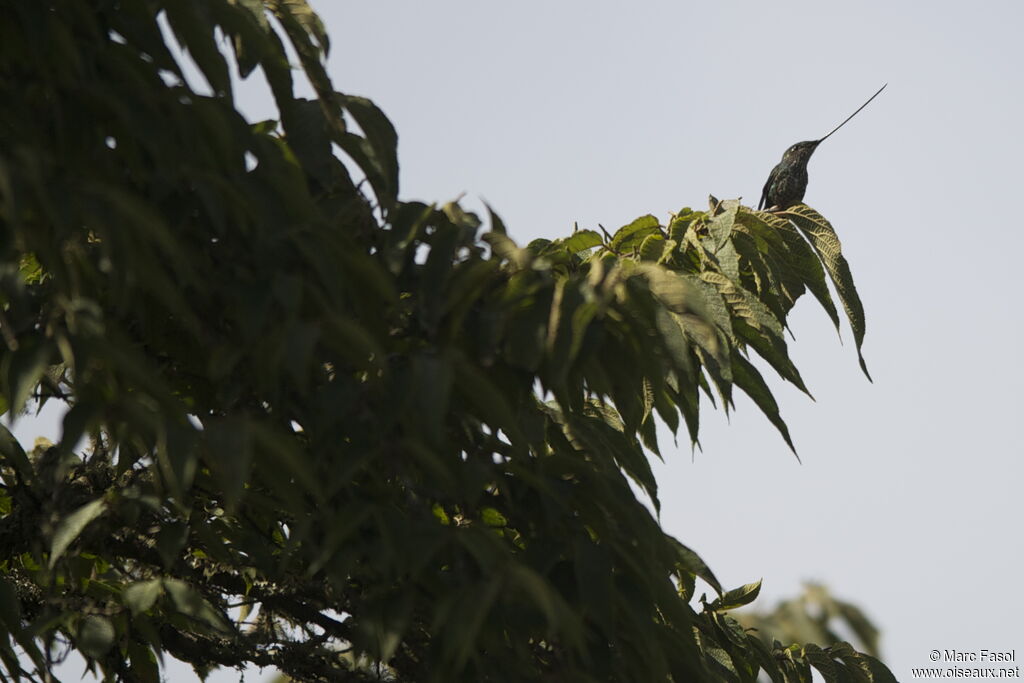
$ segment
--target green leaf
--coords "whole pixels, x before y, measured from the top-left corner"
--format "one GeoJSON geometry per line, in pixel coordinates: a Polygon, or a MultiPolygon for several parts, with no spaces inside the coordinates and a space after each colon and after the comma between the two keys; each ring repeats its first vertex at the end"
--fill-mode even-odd
{"type": "Polygon", "coordinates": [[[757,368],[741,354],[734,351],[731,357],[732,376],[736,386],[740,387],[755,403],[762,412],[778,430],[787,444],[799,460],[797,453],[789,432],[788,427],[782,417],[777,403],[769,388],[757,368]]]}
{"type": "Polygon", "coordinates": [[[270,25],[266,15],[266,8],[262,0],[228,0],[232,5],[236,5],[243,8],[248,11],[254,21],[264,30],[269,31],[270,25]]]}
{"type": "Polygon", "coordinates": [[[443,443],[447,427],[446,423],[449,413],[449,405],[454,379],[454,374],[451,359],[434,353],[425,352],[417,354],[411,358],[409,399],[412,410],[410,416],[420,432],[432,444],[439,445],[443,443]]]}
{"type": "Polygon", "coordinates": [[[666,241],[663,235],[659,233],[652,233],[643,239],[638,251],[638,256],[641,261],[646,261],[658,263],[662,260],[666,247],[666,241]]]}
{"type": "MultiPolygon", "coordinates": [[[[0,454],[6,462],[17,474],[24,481],[29,481],[34,475],[33,468],[30,461],[18,441],[6,426],[0,424],[0,454]]],[[[16,483],[13,479],[9,481],[0,467],[0,476],[3,476],[6,486],[13,487],[16,483]]]]}
{"type": "Polygon", "coordinates": [[[184,520],[164,523],[156,536],[156,548],[165,568],[170,569],[178,559],[189,538],[189,525],[184,520]]]}
{"type": "MultiPolygon", "coordinates": [[[[845,666],[846,672],[856,680],[865,683],[873,683],[875,679],[875,670],[872,663],[878,661],[868,656],[858,652],[848,642],[840,642],[829,647],[825,651],[830,657],[840,659],[845,666]]],[[[891,681],[895,683],[895,679],[885,666],[877,669],[881,675],[879,681],[887,683],[891,681]]]]}
{"type": "Polygon", "coordinates": [[[615,628],[613,605],[615,594],[613,579],[614,573],[608,549],[585,538],[576,538],[573,545],[574,574],[584,611],[594,618],[607,636],[613,636],[615,628]]]}
{"type": "Polygon", "coordinates": [[[164,590],[170,597],[175,607],[180,613],[198,620],[212,627],[223,634],[229,634],[233,631],[222,614],[208,603],[201,593],[185,582],[176,579],[164,578],[162,582],[164,590]]]}
{"type": "Polygon", "coordinates": [[[752,346],[783,377],[810,395],[797,369],[789,357],[781,324],[768,307],[749,292],[719,273],[705,271],[700,274],[700,278],[716,287],[721,295],[733,317],[733,332],[736,338],[752,346]]]}
{"type": "Polygon", "coordinates": [[[49,567],[52,568],[65,551],[78,537],[86,527],[107,509],[107,504],[102,497],[82,506],[61,520],[57,525],[51,543],[49,567]]]}
{"type": "Polygon", "coordinates": [[[443,624],[448,636],[441,639],[442,647],[446,648],[455,668],[461,670],[472,657],[477,648],[480,635],[485,627],[501,588],[501,581],[495,576],[462,588],[459,593],[449,596],[450,602],[442,601],[435,619],[436,624],[435,631],[443,624]]]}
{"type": "Polygon", "coordinates": [[[32,396],[46,372],[49,362],[51,348],[46,344],[40,344],[28,347],[24,347],[15,352],[4,356],[3,363],[6,385],[10,398],[9,408],[19,412],[32,396]]]}
{"type": "Polygon", "coordinates": [[[581,644],[581,634],[571,609],[561,596],[546,579],[530,568],[520,563],[513,563],[506,570],[509,581],[512,585],[517,586],[545,616],[550,626],[561,630],[570,646],[577,647],[581,644]]]}
{"type": "Polygon", "coordinates": [[[836,600],[834,602],[840,616],[857,637],[869,654],[877,654],[880,633],[877,627],[871,622],[860,608],[852,604],[836,600]]]}
{"type": "MultiPolygon", "coordinates": [[[[6,577],[0,576],[0,624],[4,627],[0,632],[0,656],[10,668],[11,663],[9,655],[11,651],[7,635],[10,634],[40,671],[46,668],[46,664],[41,652],[35,641],[35,634],[31,627],[23,628],[21,605],[18,594],[13,584],[6,577]]],[[[20,666],[17,667],[8,671],[20,671],[20,666]]]]}
{"type": "Polygon", "coordinates": [[[491,232],[501,235],[507,236],[507,230],[502,219],[500,217],[490,204],[485,201],[483,203],[488,212],[488,214],[491,226],[491,232]]]}
{"type": "Polygon", "coordinates": [[[548,321],[546,347],[548,354],[548,362],[551,368],[551,381],[554,386],[560,388],[566,379],[578,356],[590,325],[598,315],[600,307],[588,287],[576,278],[569,279],[561,278],[556,280],[548,321]]]}
{"type": "Polygon", "coordinates": [[[329,189],[335,187],[335,177],[345,174],[339,161],[333,154],[331,144],[331,131],[320,102],[297,97],[288,105],[288,114],[285,118],[286,141],[308,174],[319,183],[322,188],[329,189]]]}
{"type": "Polygon", "coordinates": [[[232,98],[231,80],[226,60],[215,42],[212,23],[203,15],[206,9],[199,1],[182,1],[170,3],[164,8],[169,23],[181,46],[186,49],[207,80],[216,95],[232,98]]]}
{"type": "Polygon", "coordinates": [[[841,244],[831,224],[816,211],[802,203],[784,212],[804,234],[818,254],[834,285],[848,318],[853,334],[861,368],[866,376],[871,380],[862,352],[862,346],[865,333],[865,316],[862,304],[855,288],[849,266],[841,251],[841,244]]]}
{"type": "Polygon", "coordinates": [[[306,0],[275,0],[270,6],[277,5],[281,11],[285,12],[312,37],[323,54],[325,58],[330,50],[330,41],[323,22],[306,0]]]}
{"type": "Polygon", "coordinates": [[[839,316],[827,285],[825,271],[820,260],[807,241],[791,222],[773,214],[760,215],[762,220],[781,236],[785,242],[787,254],[786,260],[790,267],[825,310],[838,332],[840,328],[839,316]]]}
{"type": "Polygon", "coordinates": [[[293,435],[283,433],[262,422],[253,421],[249,423],[252,430],[252,436],[259,458],[264,459],[271,469],[280,475],[280,481],[271,481],[271,485],[289,488],[292,481],[300,485],[313,500],[322,500],[325,482],[318,478],[316,471],[293,435]]]}
{"type": "Polygon", "coordinates": [[[686,313],[695,312],[702,313],[703,298],[690,281],[665,267],[650,263],[642,263],[635,268],[635,272],[645,278],[649,284],[650,290],[665,308],[674,313],[686,313]]]}
{"type": "Polygon", "coordinates": [[[612,250],[619,253],[624,253],[639,246],[644,238],[651,234],[660,230],[660,223],[657,218],[649,214],[640,217],[616,231],[609,245],[612,250]]]}
{"type": "Polygon", "coordinates": [[[492,527],[506,527],[508,523],[507,519],[496,509],[492,507],[485,507],[481,509],[481,521],[483,521],[485,525],[492,527]]]}
{"type": "Polygon", "coordinates": [[[363,168],[386,215],[395,206],[399,192],[399,165],[397,157],[398,136],[392,124],[385,114],[370,100],[366,98],[338,93],[339,98],[346,110],[358,124],[364,135],[365,143],[362,147],[366,158],[372,169],[363,168]]]}
{"type": "Polygon", "coordinates": [[[841,683],[841,679],[837,670],[835,661],[817,645],[808,643],[803,646],[803,653],[807,660],[817,671],[821,673],[825,683],[841,683]]]}
{"type": "Polygon", "coordinates": [[[729,590],[711,603],[709,607],[715,611],[722,612],[734,609],[753,602],[759,594],[762,582],[759,580],[756,582],[750,583],[735,589],[729,590]]]}
{"type": "Polygon", "coordinates": [[[127,649],[131,667],[130,671],[134,679],[142,683],[161,683],[159,668],[156,657],[152,649],[140,643],[134,639],[129,640],[127,649]]]}
{"type": "Polygon", "coordinates": [[[339,115],[334,91],[324,65],[324,60],[329,49],[329,43],[322,21],[305,0],[273,0],[267,4],[281,24],[300,59],[303,69],[324,105],[332,127],[339,131],[344,127],[339,115]]]}
{"type": "Polygon", "coordinates": [[[554,241],[551,246],[563,249],[567,252],[575,254],[599,246],[603,244],[603,240],[600,234],[592,230],[586,229],[576,231],[569,237],[554,241]]]}
{"type": "Polygon", "coordinates": [[[111,621],[107,617],[96,615],[87,615],[79,623],[76,644],[78,648],[85,656],[95,659],[103,658],[113,646],[116,638],[116,631],[111,621]]]}
{"type": "Polygon", "coordinates": [[[515,414],[506,397],[507,392],[500,389],[487,374],[473,364],[461,354],[455,354],[454,359],[455,381],[454,390],[471,406],[480,412],[481,419],[493,428],[504,430],[514,445],[521,443],[521,433],[516,421],[515,414]]]}
{"type": "Polygon", "coordinates": [[[0,623],[2,623],[8,633],[16,633],[20,631],[22,627],[21,620],[21,604],[14,586],[6,577],[0,575],[0,623]]]}
{"type": "Polygon", "coordinates": [[[163,585],[161,579],[152,579],[147,581],[135,582],[126,587],[122,596],[122,602],[131,612],[133,616],[149,611],[163,592],[163,585]]]}
{"type": "Polygon", "coordinates": [[[730,201],[722,203],[726,208],[721,210],[706,221],[708,232],[709,244],[708,248],[711,253],[716,254],[729,245],[739,209],[739,202],[730,201]]]}
{"type": "Polygon", "coordinates": [[[42,281],[45,274],[42,267],[34,253],[24,253],[19,260],[19,272],[25,284],[33,285],[38,284],[42,281]]]}
{"type": "Polygon", "coordinates": [[[679,568],[700,578],[710,585],[720,596],[723,592],[722,586],[711,570],[695,552],[675,539],[670,537],[668,539],[674,549],[677,563],[679,568]]]}

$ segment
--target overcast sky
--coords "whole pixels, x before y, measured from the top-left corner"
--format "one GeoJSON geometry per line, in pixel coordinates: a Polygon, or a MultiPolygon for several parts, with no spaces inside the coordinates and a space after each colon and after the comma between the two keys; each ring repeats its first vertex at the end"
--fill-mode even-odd
{"type": "MultiPolygon", "coordinates": [[[[729,588],[763,577],[762,606],[798,593],[804,580],[825,582],[837,596],[860,604],[883,630],[883,656],[898,678],[911,680],[910,667],[928,666],[931,649],[1011,650],[1024,659],[1024,597],[1018,583],[1024,556],[1021,423],[1021,235],[1020,216],[1024,64],[1024,4],[1017,2],[650,2],[438,0],[317,1],[332,38],[330,73],[338,90],[375,99],[398,127],[402,198],[444,202],[465,193],[469,209],[487,199],[519,242],[567,235],[574,226],[615,228],[646,212],[662,218],[684,206],[705,208],[708,194],[755,204],[768,173],[789,144],[824,135],[887,81],[886,92],[814,153],[807,198],[837,229],[867,313],[865,355],[875,383],[861,375],[847,327],[841,343],[824,312],[808,296],[794,311],[792,353],[816,402],[786,384],[773,384],[803,462],[800,466],[774,429],[752,404],[739,400],[730,421],[709,409],[703,415],[702,451],[692,454],[684,434],[658,471],[664,528],[697,551],[729,588]]],[[[253,121],[275,115],[265,88],[243,88],[241,104],[253,121]]]]}

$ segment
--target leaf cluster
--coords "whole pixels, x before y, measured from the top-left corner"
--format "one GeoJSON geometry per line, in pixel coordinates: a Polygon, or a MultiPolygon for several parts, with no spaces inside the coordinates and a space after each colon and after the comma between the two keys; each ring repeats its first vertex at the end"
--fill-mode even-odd
{"type": "Polygon", "coordinates": [[[647,215],[607,236],[583,229],[563,239],[516,246],[493,211],[486,222],[460,207],[399,200],[396,132],[371,101],[335,91],[324,68],[329,38],[305,0],[53,0],[23,4],[4,0],[0,37],[0,399],[10,416],[54,400],[66,406],[60,440],[27,451],[0,427],[0,678],[46,680],[72,648],[106,679],[157,681],[165,653],[190,663],[200,675],[217,666],[275,666],[298,680],[502,681],[755,680],[761,670],[775,680],[810,681],[809,664],[842,680],[888,680],[883,668],[844,645],[768,647],[726,614],[757,596],[754,587],[725,591],[699,556],[665,533],[630,485],[636,483],[658,505],[646,448],[657,454],[656,419],[698,441],[700,394],[731,408],[733,386],[747,393],[793,445],[754,356],[804,390],[783,338],[787,313],[807,289],[839,324],[824,276],[832,278],[860,346],[864,317],[833,229],[808,206],[775,216],[713,199],[707,211],[682,210],[665,225],[647,215]],[[249,123],[234,108],[232,70],[241,79],[260,72],[272,88],[280,120],[249,123]],[[313,83],[315,100],[293,95],[296,68],[313,83]],[[182,61],[187,53],[206,83],[192,84],[182,61]],[[698,578],[719,596],[697,607],[698,578]]]}

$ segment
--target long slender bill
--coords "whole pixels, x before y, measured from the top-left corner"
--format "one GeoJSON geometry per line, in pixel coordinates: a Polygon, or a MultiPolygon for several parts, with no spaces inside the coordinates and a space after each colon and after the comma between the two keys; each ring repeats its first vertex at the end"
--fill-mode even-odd
{"type": "Polygon", "coordinates": [[[863,109],[884,90],[888,83],[886,83],[851,115],[827,134],[817,141],[819,144],[838,130],[863,109]]]}

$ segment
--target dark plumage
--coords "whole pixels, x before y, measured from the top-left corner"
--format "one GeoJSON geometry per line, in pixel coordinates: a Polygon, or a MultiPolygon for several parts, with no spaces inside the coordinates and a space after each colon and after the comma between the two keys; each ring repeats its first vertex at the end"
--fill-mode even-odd
{"type": "Polygon", "coordinates": [[[783,211],[798,203],[802,202],[808,182],[807,163],[818,145],[842,127],[885,89],[887,83],[846,119],[827,134],[818,140],[800,142],[793,145],[785,151],[782,159],[772,170],[764,186],[758,206],[758,210],[783,211]]]}
{"type": "Polygon", "coordinates": [[[773,168],[765,184],[758,206],[759,210],[766,209],[770,211],[784,210],[802,201],[808,182],[807,162],[821,141],[819,140],[796,143],[786,150],[781,161],[773,168]]]}

